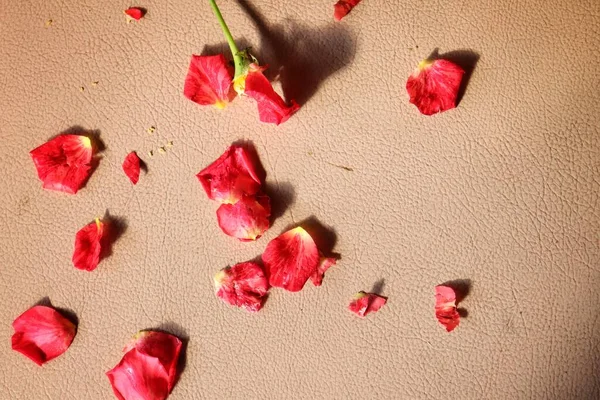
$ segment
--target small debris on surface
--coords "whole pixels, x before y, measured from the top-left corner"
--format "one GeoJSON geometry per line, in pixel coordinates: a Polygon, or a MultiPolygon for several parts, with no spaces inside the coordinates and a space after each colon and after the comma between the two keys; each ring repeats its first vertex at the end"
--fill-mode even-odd
{"type": "Polygon", "coordinates": [[[99,83],[99,81],[92,81],[91,84],[93,86],[97,86],[99,83]]]}
{"type": "Polygon", "coordinates": [[[79,86],[79,90],[82,92],[86,91],[85,90],[85,87],[81,86],[80,88],[79,86]]]}
{"type": "Polygon", "coordinates": [[[172,147],[173,145],[173,141],[168,141],[166,146],[168,147],[172,147]]]}
{"type": "Polygon", "coordinates": [[[52,19],[48,19],[45,23],[45,27],[50,27],[53,23],[54,21],[52,19]]]}
{"type": "Polygon", "coordinates": [[[147,131],[150,134],[154,133],[156,131],[156,127],[154,126],[152,126],[148,128],[147,131]]]}
{"type": "Polygon", "coordinates": [[[154,153],[153,149],[152,151],[151,149],[148,153],[149,156],[152,157],[153,157],[154,153]]]}
{"type": "Polygon", "coordinates": [[[161,154],[165,154],[166,152],[166,150],[164,146],[163,147],[159,147],[158,152],[161,154]]]}

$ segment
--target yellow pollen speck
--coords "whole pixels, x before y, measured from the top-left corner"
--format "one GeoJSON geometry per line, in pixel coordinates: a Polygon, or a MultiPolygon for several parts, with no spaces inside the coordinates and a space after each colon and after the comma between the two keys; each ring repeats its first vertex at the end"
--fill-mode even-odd
{"type": "Polygon", "coordinates": [[[90,84],[92,84],[92,86],[97,86],[99,83],[99,81],[94,81],[90,84]]]}
{"type": "Polygon", "coordinates": [[[166,151],[165,147],[160,147],[158,150],[159,153],[161,154],[165,154],[166,152],[166,151]]]}
{"type": "Polygon", "coordinates": [[[84,92],[85,91],[85,87],[82,86],[78,89],[82,92],[84,92]]]}
{"type": "Polygon", "coordinates": [[[151,158],[154,154],[153,150],[150,150],[148,153],[148,154],[151,158]]]}
{"type": "Polygon", "coordinates": [[[168,147],[172,147],[173,145],[173,141],[168,141],[166,146],[168,147]]]}
{"type": "Polygon", "coordinates": [[[151,134],[155,132],[156,128],[155,126],[152,126],[148,128],[147,131],[150,135],[151,134]]]}
{"type": "Polygon", "coordinates": [[[48,19],[45,23],[46,28],[47,27],[49,27],[53,24],[53,20],[52,19],[48,19]]]}

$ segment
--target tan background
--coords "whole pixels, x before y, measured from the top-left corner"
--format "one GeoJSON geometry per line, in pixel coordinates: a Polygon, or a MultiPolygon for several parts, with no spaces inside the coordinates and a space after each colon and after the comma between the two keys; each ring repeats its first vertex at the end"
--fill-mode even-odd
{"type": "Polygon", "coordinates": [[[4,399],[113,399],[105,372],[119,362],[122,347],[139,328],[165,327],[189,338],[187,366],[171,397],[175,399],[591,399],[600,397],[599,240],[599,80],[600,4],[597,0],[453,1],[363,1],[343,23],[332,22],[332,0],[254,1],[275,41],[265,40],[238,1],[222,1],[222,11],[236,37],[255,48],[263,63],[287,65],[282,77],[305,105],[294,117],[278,128],[259,123],[255,107],[249,99],[238,99],[225,111],[199,107],[181,95],[190,55],[224,41],[207,1],[145,1],[147,18],[129,25],[121,11],[132,4],[122,1],[0,1],[0,119],[0,159],[3,184],[0,197],[0,396],[4,399]],[[312,216],[335,230],[342,261],[328,273],[321,289],[309,285],[297,295],[274,289],[265,309],[255,316],[223,305],[213,294],[212,275],[222,267],[257,256],[284,227],[312,216]],[[194,175],[240,138],[254,141],[277,199],[294,200],[265,236],[253,244],[241,243],[222,234],[215,221],[216,204],[207,199],[194,175]],[[75,126],[98,132],[106,145],[102,161],[85,189],[75,196],[43,191],[27,152],[50,137],[75,126]],[[421,116],[409,102],[403,85],[415,65],[437,47],[443,52],[469,49],[481,54],[462,102],[458,109],[432,117],[421,116]],[[47,295],[54,305],[76,311],[80,321],[78,336],[66,354],[41,368],[10,349],[12,319],[47,295]],[[75,270],[70,262],[76,230],[107,211],[127,220],[128,228],[109,257],[92,274],[75,270]],[[463,304],[470,316],[450,335],[433,318],[433,286],[451,279],[471,279],[473,289],[463,304]],[[388,306],[364,321],[344,309],[355,291],[370,289],[382,280],[388,306]],[[133,188],[119,167],[129,150],[138,150],[150,169],[133,188]],[[175,146],[151,158],[146,154],[171,140],[175,146]]]}

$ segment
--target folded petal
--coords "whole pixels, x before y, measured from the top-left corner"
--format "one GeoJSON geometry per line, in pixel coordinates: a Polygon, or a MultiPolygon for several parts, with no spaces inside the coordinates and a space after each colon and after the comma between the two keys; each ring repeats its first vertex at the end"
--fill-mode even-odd
{"type": "Polygon", "coordinates": [[[263,194],[249,196],[243,196],[236,204],[223,204],[218,208],[217,213],[218,224],[225,234],[236,238],[242,241],[253,241],[259,238],[269,227],[269,218],[271,211],[270,200],[268,196],[263,194]]]}
{"type": "Polygon", "coordinates": [[[331,257],[326,257],[320,256],[319,264],[317,268],[314,273],[310,276],[311,282],[316,286],[321,286],[323,278],[325,273],[330,267],[335,265],[337,260],[331,257]]]}
{"type": "Polygon", "coordinates": [[[158,358],[141,352],[137,348],[133,348],[125,354],[117,366],[106,373],[115,394],[118,399],[123,400],[163,400],[167,398],[169,393],[168,380],[168,374],[158,358]]]}
{"type": "Polygon", "coordinates": [[[196,175],[209,198],[227,204],[233,204],[240,200],[244,195],[254,195],[259,191],[261,184],[259,177],[248,150],[244,147],[234,145],[229,148],[214,162],[196,175]]]}
{"type": "Polygon", "coordinates": [[[421,113],[425,115],[430,115],[448,110],[455,107],[457,97],[464,71],[461,67],[447,60],[439,59],[433,61],[429,60],[425,60],[420,63],[417,69],[408,79],[406,86],[410,99],[410,103],[415,104],[421,113]]]}
{"type": "Polygon", "coordinates": [[[91,163],[93,155],[93,149],[91,141],[88,137],[81,135],[61,135],[52,139],[33,150],[30,153],[36,167],[39,179],[43,182],[44,189],[60,191],[71,194],[75,194],[85,183],[91,172],[91,163]]]}
{"type": "Polygon", "coordinates": [[[97,218],[95,221],[87,225],[77,232],[75,240],[75,246],[72,260],[75,267],[82,270],[91,271],[96,268],[100,260],[102,248],[105,241],[103,241],[105,230],[104,223],[97,218]]]}
{"type": "Polygon", "coordinates": [[[127,176],[134,185],[138,182],[139,178],[141,165],[141,161],[139,157],[135,151],[131,151],[126,157],[122,165],[123,170],[127,176]]]}
{"type": "Polygon", "coordinates": [[[135,20],[140,20],[145,14],[145,10],[141,8],[137,7],[130,7],[123,12],[130,17],[135,20]]]}
{"type": "Polygon", "coordinates": [[[368,293],[361,291],[356,294],[354,298],[349,305],[349,310],[355,313],[360,317],[364,317],[370,313],[376,312],[387,303],[387,298],[378,295],[373,293],[368,293]]]}
{"type": "Polygon", "coordinates": [[[451,332],[453,330],[459,325],[460,319],[456,304],[456,293],[454,289],[447,286],[439,285],[435,287],[436,293],[435,295],[436,299],[435,309],[436,317],[441,324],[446,328],[447,332],[451,332]]]}
{"type": "Polygon", "coordinates": [[[253,262],[244,262],[223,269],[216,274],[214,278],[215,287],[217,296],[227,303],[231,305],[243,308],[251,312],[256,312],[261,309],[267,296],[268,288],[267,280],[261,267],[257,264],[253,262]]]}
{"type": "Polygon", "coordinates": [[[335,20],[339,21],[347,15],[361,0],[339,0],[334,6],[334,16],[335,20]]]}
{"type": "Polygon", "coordinates": [[[50,307],[38,305],[31,308],[16,318],[12,324],[15,332],[12,338],[12,348],[28,357],[40,366],[62,354],[66,351],[74,339],[76,332],[76,326],[56,310],[50,307]]]}
{"type": "Polygon", "coordinates": [[[284,288],[289,291],[296,292],[301,290],[308,279],[314,274],[318,267],[320,258],[318,249],[314,241],[307,231],[301,227],[297,227],[284,233],[271,241],[267,246],[262,256],[269,282],[271,286],[284,288]]]}
{"type": "Polygon", "coordinates": [[[189,68],[184,85],[184,93],[185,97],[201,105],[213,105],[218,108],[222,109],[233,99],[234,93],[232,90],[232,69],[228,64],[223,54],[212,56],[207,56],[193,55],[191,59],[189,68]]]}
{"type": "Polygon", "coordinates": [[[248,74],[245,80],[245,86],[244,93],[248,96],[254,99],[257,103],[260,121],[268,123],[273,123],[277,125],[288,120],[291,115],[299,109],[299,105],[292,99],[291,105],[287,106],[281,96],[275,92],[271,84],[260,70],[251,70],[248,74]]]}

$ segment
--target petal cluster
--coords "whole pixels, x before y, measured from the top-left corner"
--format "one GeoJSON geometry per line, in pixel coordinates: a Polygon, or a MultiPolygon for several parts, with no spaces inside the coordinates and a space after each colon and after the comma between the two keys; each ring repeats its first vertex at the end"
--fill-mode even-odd
{"type": "Polygon", "coordinates": [[[421,62],[416,70],[408,79],[406,84],[406,88],[410,98],[410,103],[416,105],[420,112],[425,115],[431,115],[451,109],[456,106],[456,101],[460,87],[464,71],[461,67],[447,60],[441,59],[435,60],[425,60],[421,62]]]}
{"type": "Polygon", "coordinates": [[[445,328],[449,333],[459,325],[460,319],[456,304],[456,291],[448,286],[440,285],[435,287],[435,297],[436,301],[435,306],[435,313],[438,320],[445,328]]]}
{"type": "Polygon", "coordinates": [[[232,78],[233,74],[232,69],[228,64],[223,54],[211,56],[192,55],[188,72],[185,80],[184,89],[184,96],[192,101],[201,105],[212,105],[220,109],[224,108],[233,98],[235,94],[232,89],[232,78]]]}
{"type": "Polygon", "coordinates": [[[345,17],[356,5],[360,3],[361,0],[339,0],[334,6],[334,16],[335,20],[339,21],[345,17]]]}
{"type": "Polygon", "coordinates": [[[257,312],[262,308],[269,288],[267,280],[261,266],[253,262],[244,262],[223,269],[216,274],[214,279],[216,295],[228,304],[243,308],[250,312],[257,312]]]}
{"type": "Polygon", "coordinates": [[[356,314],[360,317],[364,317],[370,313],[378,312],[377,311],[386,304],[387,300],[386,298],[376,294],[372,293],[368,293],[361,291],[356,294],[354,298],[350,303],[348,307],[350,311],[354,312],[356,314]]]}

